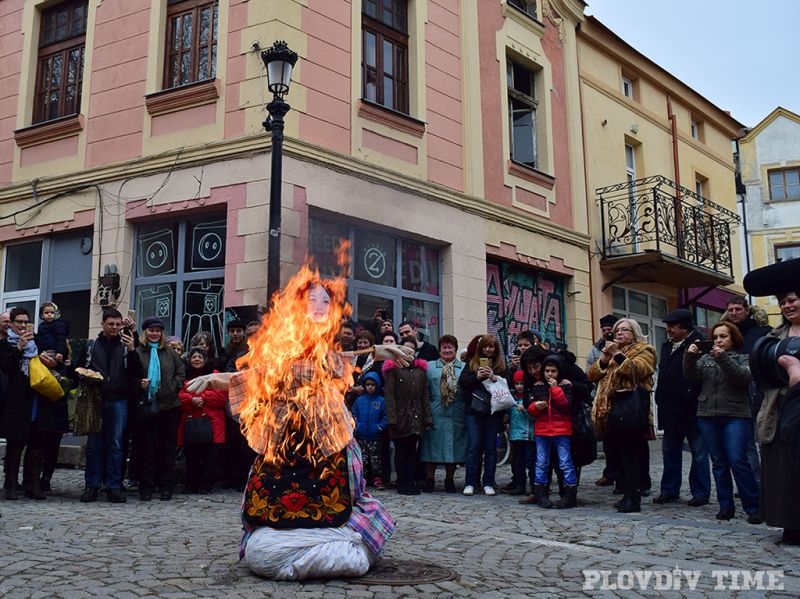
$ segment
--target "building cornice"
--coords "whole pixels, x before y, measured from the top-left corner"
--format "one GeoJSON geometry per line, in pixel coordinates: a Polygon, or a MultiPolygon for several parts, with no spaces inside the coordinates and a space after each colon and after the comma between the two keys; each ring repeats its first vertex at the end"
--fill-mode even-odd
{"type": "MultiPolygon", "coordinates": [[[[588,250],[591,242],[591,236],[552,223],[515,208],[501,205],[482,198],[460,193],[444,186],[422,180],[296,139],[287,137],[283,146],[284,156],[316,165],[424,198],[479,217],[505,224],[588,250]]],[[[272,146],[263,133],[189,148],[164,155],[150,156],[123,163],[88,169],[55,177],[38,179],[36,188],[37,196],[42,197],[115,181],[124,178],[142,177],[164,172],[267,153],[272,146]]],[[[31,197],[31,184],[25,181],[0,189],[0,204],[31,197]]]]}

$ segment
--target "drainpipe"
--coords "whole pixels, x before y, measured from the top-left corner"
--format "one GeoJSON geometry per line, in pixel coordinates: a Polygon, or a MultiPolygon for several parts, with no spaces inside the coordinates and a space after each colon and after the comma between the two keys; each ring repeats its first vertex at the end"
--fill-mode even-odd
{"type": "MultiPolygon", "coordinates": [[[[738,172],[736,175],[736,184],[738,188],[741,185],[742,194],[738,193],[739,189],[737,189],[737,203],[741,203],[742,224],[743,230],[743,237],[745,260],[745,272],[749,273],[751,269],[749,239],[747,221],[746,189],[741,181],[741,157],[739,145],[739,137],[734,140],[736,148],[736,168],[738,172]]],[[[752,296],[748,295],[748,302],[752,303],[752,296]]]]}
{"type": "Polygon", "coordinates": [[[676,249],[679,258],[684,258],[682,223],[680,205],[681,201],[679,160],[678,145],[677,119],[672,108],[671,97],[668,93],[667,98],[667,109],[668,119],[671,125],[672,148],[673,158],[674,180],[676,186],[674,204],[676,219],[676,249]]]}

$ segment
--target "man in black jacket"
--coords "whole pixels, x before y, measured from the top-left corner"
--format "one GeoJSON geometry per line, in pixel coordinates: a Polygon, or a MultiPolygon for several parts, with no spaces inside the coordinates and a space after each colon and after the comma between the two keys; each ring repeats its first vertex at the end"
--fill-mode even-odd
{"type": "Polygon", "coordinates": [[[658,371],[658,379],[655,395],[658,412],[658,424],[665,431],[662,440],[663,470],[660,487],[660,495],[653,499],[653,503],[661,504],[679,501],[682,478],[682,453],[684,438],[688,442],[692,457],[689,479],[689,484],[692,498],[687,504],[694,507],[708,504],[711,487],[710,477],[709,454],[699,430],[696,416],[700,386],[700,382],[689,381],[683,374],[683,359],[686,348],[703,338],[693,327],[693,316],[689,310],[677,309],[668,314],[663,320],[666,324],[667,338],[661,349],[658,371]]]}
{"type": "Polygon", "coordinates": [[[126,499],[122,486],[123,442],[127,432],[128,414],[128,400],[134,386],[132,380],[139,375],[139,362],[134,355],[133,322],[128,319],[123,320],[121,313],[117,309],[107,308],[102,314],[102,331],[83,355],[74,362],[74,366],[87,367],[101,374],[104,380],[100,385],[102,397],[102,428],[100,433],[87,435],[85,478],[85,489],[79,500],[85,503],[97,501],[101,484],[105,483],[108,501],[114,503],[124,503],[126,499]]]}

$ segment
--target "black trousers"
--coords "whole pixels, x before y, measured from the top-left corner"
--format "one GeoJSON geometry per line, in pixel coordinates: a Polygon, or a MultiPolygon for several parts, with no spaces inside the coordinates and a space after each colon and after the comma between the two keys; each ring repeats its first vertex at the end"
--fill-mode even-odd
{"type": "Polygon", "coordinates": [[[417,434],[393,439],[395,447],[395,470],[397,474],[397,487],[398,491],[406,491],[415,489],[415,475],[416,455],[417,445],[420,438],[417,434]]]}
{"type": "Polygon", "coordinates": [[[644,437],[646,431],[634,430],[632,431],[611,431],[606,438],[618,457],[618,473],[617,484],[623,491],[625,495],[633,498],[638,497],[639,489],[649,489],[649,484],[645,485],[644,475],[649,478],[649,462],[649,446],[644,437]]]}
{"type": "Polygon", "coordinates": [[[151,492],[157,487],[163,492],[173,492],[175,484],[175,463],[177,443],[177,431],[180,412],[180,408],[176,407],[159,413],[151,417],[140,420],[137,424],[138,433],[134,450],[137,457],[139,476],[139,492],[151,492]]]}
{"type": "Polygon", "coordinates": [[[186,462],[186,485],[189,489],[197,491],[206,492],[210,491],[213,487],[214,480],[217,463],[217,448],[222,446],[211,443],[184,445],[184,451],[186,462]]]}

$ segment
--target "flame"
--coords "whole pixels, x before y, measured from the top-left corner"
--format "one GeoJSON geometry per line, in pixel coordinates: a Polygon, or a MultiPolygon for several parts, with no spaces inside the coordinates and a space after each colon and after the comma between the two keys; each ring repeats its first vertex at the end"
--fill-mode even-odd
{"type": "Polygon", "coordinates": [[[237,365],[255,371],[246,380],[246,399],[239,418],[242,430],[251,447],[262,453],[266,462],[278,466],[302,457],[314,464],[345,447],[352,437],[353,421],[345,405],[344,395],[352,379],[352,364],[336,352],[342,349],[335,340],[343,317],[349,316],[353,310],[345,301],[348,246],[346,242],[339,247],[338,256],[341,275],[334,279],[322,279],[310,257],[284,288],[274,294],[270,311],[263,317],[261,327],[248,341],[250,351],[237,365]],[[322,284],[331,297],[330,312],[324,322],[314,322],[307,314],[308,291],[317,284],[322,284]]]}

